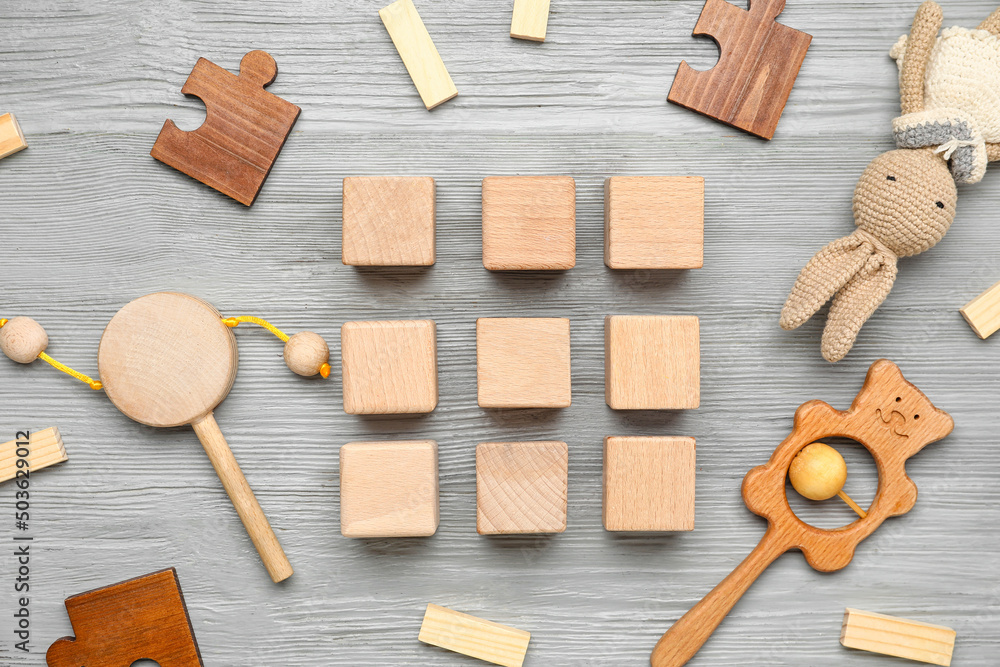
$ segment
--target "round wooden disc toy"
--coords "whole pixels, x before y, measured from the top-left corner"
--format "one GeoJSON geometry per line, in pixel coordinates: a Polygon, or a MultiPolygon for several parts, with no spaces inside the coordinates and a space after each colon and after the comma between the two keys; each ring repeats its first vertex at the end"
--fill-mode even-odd
{"type": "Polygon", "coordinates": [[[224,324],[218,311],[202,300],[183,294],[163,292],[144,296],[129,303],[114,316],[102,336],[98,356],[99,372],[107,395],[118,409],[133,420],[154,427],[192,425],[273,580],[277,582],[290,576],[293,570],[214,419],[213,411],[229,393],[236,375],[238,360],[237,346],[231,329],[224,324]]]}

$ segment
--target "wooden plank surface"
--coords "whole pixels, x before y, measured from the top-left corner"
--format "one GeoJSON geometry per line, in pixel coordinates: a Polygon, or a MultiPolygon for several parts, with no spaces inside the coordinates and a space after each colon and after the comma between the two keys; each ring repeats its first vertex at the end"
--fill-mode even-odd
{"type": "MultiPolygon", "coordinates": [[[[0,664],[41,667],[48,643],[70,633],[64,597],[176,565],[205,665],[262,664],[319,667],[475,665],[415,639],[428,600],[533,632],[526,666],[644,665],[659,636],[736,565],[759,540],[765,527],[739,500],[740,480],[788,434],[795,406],[814,397],[846,409],[874,358],[889,357],[956,422],[955,432],[908,462],[921,496],[911,514],[891,520],[859,548],[853,564],[838,574],[817,574],[796,553],[784,556],[758,581],[695,659],[692,667],[839,665],[883,667],[893,659],[849,651],[838,644],[844,606],[872,610],[956,628],[955,665],[992,664],[1000,644],[1000,587],[996,579],[1000,516],[996,434],[1000,428],[1000,338],[978,339],[957,310],[1000,276],[996,215],[1000,200],[1000,169],[962,192],[957,221],[942,244],[901,264],[896,286],[846,359],[832,367],[819,356],[820,320],[785,333],[776,320],[799,269],[822,245],[852,231],[851,192],[867,161],[892,146],[890,121],[898,111],[897,72],[887,50],[907,28],[918,3],[802,0],[788,5],[780,20],[815,36],[775,138],[768,144],[664,101],[679,60],[704,69],[716,58],[713,44],[689,36],[704,3],[624,0],[613,4],[566,0],[554,5],[544,45],[509,39],[510,3],[422,0],[419,9],[464,95],[427,114],[372,4],[358,0],[218,6],[193,0],[126,4],[100,0],[73,9],[24,0],[0,4],[1,105],[29,129],[31,148],[0,162],[3,316],[31,315],[47,329],[53,357],[93,375],[101,330],[124,302],[164,288],[193,292],[229,315],[261,314],[289,333],[307,328],[323,335],[339,358],[339,326],[351,320],[434,319],[438,324],[440,404],[429,416],[358,417],[343,413],[338,364],[329,380],[297,377],[283,366],[281,345],[266,333],[239,327],[240,373],[217,417],[266,513],[281,518],[279,536],[297,572],[280,587],[271,583],[191,429],[152,430],[127,420],[102,395],[38,362],[24,367],[0,358],[0,441],[13,440],[16,430],[59,425],[72,459],[33,478],[32,654],[14,655],[9,614],[0,621],[0,664]],[[304,109],[258,201],[250,211],[147,155],[165,117],[190,130],[205,117],[201,102],[176,95],[198,57],[234,64],[250,48],[265,48],[280,61],[281,74],[270,90],[304,109]],[[349,441],[436,439],[440,451],[441,525],[434,537],[419,540],[348,540],[338,532],[338,448],[349,441]],[[705,176],[705,265],[697,271],[612,271],[603,265],[603,181],[615,174],[705,176]],[[698,439],[696,530],[680,535],[610,536],[601,525],[601,442],[605,435],[679,434],[698,439]],[[608,313],[698,315],[702,342],[702,407],[690,411],[617,413],[604,405],[603,318],[608,313]],[[490,273],[481,264],[480,183],[486,175],[569,174],[577,185],[577,266],[563,273],[490,273]],[[573,406],[561,411],[489,411],[476,406],[475,318],[570,317],[573,355],[573,406]],[[383,174],[435,177],[438,211],[437,264],[427,269],[360,269],[340,264],[341,178],[383,174]],[[560,440],[569,443],[569,528],[561,535],[490,538],[476,535],[475,445],[481,441],[560,440]]],[[[845,491],[865,506],[875,490],[870,458],[843,446],[850,472],[845,491]]],[[[946,5],[946,25],[975,26],[996,7],[985,0],[957,0],[946,5]]],[[[848,523],[850,509],[791,499],[796,512],[822,526],[848,523]]],[[[12,581],[14,561],[0,557],[0,581],[12,581]]],[[[12,489],[0,485],[0,511],[9,511],[12,489]]],[[[10,590],[0,595],[0,611],[14,608],[10,590]]]]}

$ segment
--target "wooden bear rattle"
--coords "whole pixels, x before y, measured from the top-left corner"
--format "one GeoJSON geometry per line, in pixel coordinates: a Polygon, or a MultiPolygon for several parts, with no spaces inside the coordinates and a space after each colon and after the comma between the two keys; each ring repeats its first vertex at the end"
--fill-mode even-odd
{"type": "Polygon", "coordinates": [[[740,565],[662,636],[651,655],[651,667],[679,667],[689,662],[748,588],[777,557],[791,549],[800,549],[808,562],[817,571],[832,572],[848,565],[858,544],[890,517],[905,514],[914,506],[918,490],[905,471],[905,462],[925,446],[945,437],[953,430],[953,418],[937,408],[915,386],[905,380],[896,364],[883,359],[871,365],[862,389],[846,412],[836,410],[823,401],[812,400],[797,408],[792,432],[774,451],[767,464],[752,469],[743,480],[742,494],[748,509],[768,520],[768,529],[758,545],[740,565]],[[861,443],[873,456],[880,478],[875,498],[865,517],[837,529],[821,529],[802,522],[792,511],[785,494],[785,481],[796,454],[811,444],[826,437],[846,437],[861,443]]]}
{"type": "Polygon", "coordinates": [[[290,338],[262,319],[249,317],[224,319],[211,305],[192,296],[166,292],[141,297],[124,306],[112,319],[103,333],[98,353],[99,382],[64,366],[44,353],[49,339],[40,325],[26,316],[0,321],[0,349],[15,362],[28,363],[40,358],[89,384],[93,389],[104,389],[109,399],[123,414],[140,423],[155,427],[174,427],[190,424],[199,438],[272,579],[277,583],[291,576],[293,570],[212,414],[230,391],[237,373],[238,353],[232,328],[245,321],[266,327],[285,342],[285,360],[290,369],[301,375],[329,374],[329,348],[319,335],[305,331],[290,338]]]}

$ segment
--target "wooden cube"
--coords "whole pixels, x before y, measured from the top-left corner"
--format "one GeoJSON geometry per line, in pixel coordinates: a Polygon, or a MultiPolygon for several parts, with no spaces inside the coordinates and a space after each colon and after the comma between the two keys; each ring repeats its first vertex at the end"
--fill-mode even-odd
{"type": "Polygon", "coordinates": [[[495,442],[478,444],[476,452],[477,492],[477,532],[484,535],[501,534],[557,533],[565,532],[567,519],[568,447],[565,442],[495,442]]]}
{"type": "Polygon", "coordinates": [[[1000,329],[1000,283],[997,283],[985,292],[964,306],[960,311],[967,322],[980,338],[986,339],[1000,329]]]}
{"type": "Polygon", "coordinates": [[[439,522],[439,497],[437,444],[433,441],[403,441],[399,442],[359,442],[346,444],[340,449],[341,532],[345,537],[362,538],[431,536],[436,532],[439,522]]]}
{"type": "Polygon", "coordinates": [[[695,439],[686,437],[606,437],[604,445],[603,523],[607,531],[691,531],[694,527],[695,493],[695,439]]]}
{"type": "Polygon", "coordinates": [[[482,182],[483,264],[488,270],[565,270],[575,266],[575,182],[571,177],[551,176],[518,176],[514,177],[487,177],[482,182]]]}
{"type": "Polygon", "coordinates": [[[563,318],[479,318],[477,322],[477,352],[478,404],[485,408],[564,408],[571,404],[570,320],[563,318]]]}
{"type": "Polygon", "coordinates": [[[704,178],[689,177],[612,177],[605,180],[605,264],[614,269],[684,269],[701,268],[703,263],[704,211],[704,178]]]}
{"type": "Polygon", "coordinates": [[[342,260],[345,265],[366,266],[429,266],[435,263],[435,181],[429,177],[383,177],[349,177],[343,179],[342,260]]]}
{"type": "Polygon", "coordinates": [[[606,402],[612,409],[684,409],[697,408],[700,403],[700,360],[699,319],[693,316],[607,316],[605,323],[606,402]]]}
{"type": "Polygon", "coordinates": [[[438,401],[436,346],[436,327],[434,321],[401,321],[347,322],[342,326],[342,378],[345,411],[350,414],[377,414],[424,413],[433,411],[438,401]]]}
{"type": "Polygon", "coordinates": [[[27,144],[24,136],[13,114],[7,113],[0,116],[0,159],[1,159],[27,148],[27,144]]]}

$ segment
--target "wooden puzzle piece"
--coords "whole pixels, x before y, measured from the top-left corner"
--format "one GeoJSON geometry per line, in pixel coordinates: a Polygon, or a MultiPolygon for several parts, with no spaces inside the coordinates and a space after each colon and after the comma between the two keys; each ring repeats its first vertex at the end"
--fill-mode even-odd
{"type": "Polygon", "coordinates": [[[985,292],[964,306],[960,311],[963,316],[970,326],[980,338],[985,339],[1000,329],[1000,281],[985,292]]]}
{"type": "Polygon", "coordinates": [[[127,667],[142,659],[154,660],[162,667],[199,667],[203,665],[175,570],[171,568],[71,597],[64,601],[76,636],[57,639],[48,649],[46,659],[48,667],[127,667]]]}
{"type": "Polygon", "coordinates": [[[429,266],[435,263],[435,181],[429,177],[349,177],[343,179],[342,238],[342,260],[345,265],[364,266],[429,266]]]}
{"type": "Polygon", "coordinates": [[[530,633],[489,621],[433,604],[428,604],[418,638],[422,642],[505,667],[522,667],[530,639],[530,633]]]}
{"type": "Polygon", "coordinates": [[[566,442],[494,442],[478,444],[476,452],[477,494],[477,532],[482,535],[548,533],[563,533],[567,524],[568,448],[566,442]]]}
{"type": "Polygon", "coordinates": [[[847,411],[839,411],[819,400],[808,401],[797,409],[791,434],[777,447],[766,464],[753,469],[745,476],[741,492],[748,509],[768,520],[768,529],[758,545],[735,570],[669,629],[659,641],[651,656],[651,667],[679,667],[692,658],[750,586],[777,557],[791,549],[799,549],[812,568],[826,573],[843,568],[852,560],[856,547],[889,517],[907,513],[917,499],[917,487],[905,472],[906,461],[926,446],[947,436],[955,426],[951,417],[934,406],[920,390],[905,380],[896,364],[882,358],[871,365],[862,388],[847,411]],[[812,443],[833,436],[851,438],[864,446],[874,459],[879,475],[878,489],[865,517],[838,529],[821,529],[805,523],[792,512],[785,491],[789,467],[799,452],[812,443]]]}
{"type": "Polygon", "coordinates": [[[389,34],[427,110],[431,109],[457,96],[458,92],[424,24],[411,0],[398,0],[379,11],[379,15],[389,34]]]}
{"type": "Polygon", "coordinates": [[[477,322],[477,357],[478,403],[483,408],[565,408],[571,405],[570,320],[563,318],[479,318],[477,322]]]}
{"type": "Polygon", "coordinates": [[[703,264],[704,224],[704,179],[700,177],[612,177],[605,180],[605,264],[612,269],[686,269],[701,268],[703,264]]]}
{"type": "Polygon", "coordinates": [[[749,0],[749,11],[722,0],[707,0],[692,35],[711,36],[719,44],[720,54],[717,64],[708,71],[695,71],[684,60],[680,64],[668,97],[669,101],[766,139],[771,139],[812,39],[810,35],[776,22],[776,18],[784,10],[785,0],[749,0]]]}
{"type": "Polygon", "coordinates": [[[521,39],[541,42],[545,41],[550,4],[550,0],[514,0],[514,4],[510,32],[510,37],[521,39]]]}
{"type": "Polygon", "coordinates": [[[253,204],[300,112],[300,108],[264,90],[277,76],[276,62],[267,52],[256,50],[246,54],[241,61],[238,77],[202,57],[198,60],[182,89],[183,94],[198,97],[206,106],[206,118],[201,127],[191,131],[181,131],[169,118],[164,124],[150,154],[155,158],[248,206],[253,204]]]}
{"type": "Polygon", "coordinates": [[[690,531],[694,529],[695,513],[695,439],[688,437],[606,437],[604,444],[603,501],[603,523],[607,531],[690,531]]]}
{"type": "Polygon", "coordinates": [[[344,537],[354,538],[419,537],[434,535],[439,523],[438,450],[435,441],[405,441],[401,442],[363,442],[345,444],[340,451],[341,509],[341,532],[344,537]]]}
{"type": "Polygon", "coordinates": [[[553,176],[515,176],[511,177],[487,177],[482,181],[483,265],[490,270],[566,270],[575,266],[575,181],[571,177],[553,176]]]}
{"type": "Polygon", "coordinates": [[[700,348],[699,319],[693,316],[607,316],[605,326],[606,401],[612,409],[649,409],[653,410],[698,408],[700,401],[700,348]]]}
{"type": "Polygon", "coordinates": [[[436,324],[431,320],[414,321],[347,322],[342,327],[342,374],[344,409],[348,414],[380,414],[425,413],[433,411],[438,403],[437,357],[436,352],[436,324]]]}
{"type": "Polygon", "coordinates": [[[840,642],[846,647],[948,667],[951,663],[957,631],[947,627],[847,608],[844,616],[840,642]]]}
{"type": "Polygon", "coordinates": [[[53,427],[31,432],[27,439],[14,440],[0,445],[0,483],[13,479],[17,476],[18,470],[23,470],[18,465],[18,460],[22,458],[27,461],[29,473],[66,461],[68,457],[58,428],[53,427]],[[18,455],[18,449],[28,449],[28,454],[25,458],[18,455]]]}
{"type": "Polygon", "coordinates": [[[0,159],[2,159],[27,148],[27,143],[19,125],[14,115],[10,113],[0,115],[0,159]]]}

